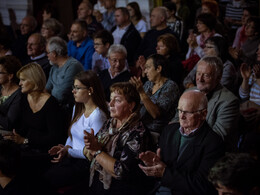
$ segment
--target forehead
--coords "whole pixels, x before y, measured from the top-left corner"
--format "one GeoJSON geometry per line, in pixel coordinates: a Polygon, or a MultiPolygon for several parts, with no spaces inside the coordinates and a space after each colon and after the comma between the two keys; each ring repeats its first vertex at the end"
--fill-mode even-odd
{"type": "Polygon", "coordinates": [[[102,39],[100,38],[94,38],[94,42],[97,43],[102,43],[102,39]]]}
{"type": "Polygon", "coordinates": [[[76,30],[81,30],[81,26],[78,24],[72,24],[71,29],[76,30]]]}
{"type": "Polygon", "coordinates": [[[198,72],[205,73],[209,74],[214,73],[214,67],[209,65],[208,63],[204,61],[200,61],[198,65],[197,70],[198,72]]]}
{"type": "Polygon", "coordinates": [[[178,108],[183,110],[186,111],[192,111],[196,110],[199,106],[199,105],[198,101],[195,101],[194,98],[189,97],[185,95],[181,97],[178,104],[178,108]]]}
{"type": "Polygon", "coordinates": [[[88,9],[88,7],[86,3],[81,3],[79,6],[80,9],[88,9]]]}
{"type": "Polygon", "coordinates": [[[120,93],[118,89],[114,89],[113,93],[112,91],[111,94],[111,99],[114,98],[123,98],[124,100],[125,96],[124,95],[120,93]]]}
{"type": "Polygon", "coordinates": [[[84,85],[77,79],[74,80],[74,85],[84,85]]]}
{"type": "Polygon", "coordinates": [[[124,59],[125,57],[126,56],[122,53],[116,52],[115,53],[111,53],[109,57],[112,58],[120,59],[124,59]]]}
{"type": "Polygon", "coordinates": [[[30,25],[31,24],[31,20],[29,18],[25,18],[22,20],[22,24],[25,24],[30,25]]]}
{"type": "Polygon", "coordinates": [[[39,42],[39,38],[40,40],[39,36],[33,35],[29,37],[28,42],[39,42]]]}

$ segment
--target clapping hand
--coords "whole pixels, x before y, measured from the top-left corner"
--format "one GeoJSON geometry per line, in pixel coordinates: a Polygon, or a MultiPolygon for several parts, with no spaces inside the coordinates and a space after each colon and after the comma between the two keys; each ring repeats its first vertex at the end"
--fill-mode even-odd
{"type": "Polygon", "coordinates": [[[66,155],[67,157],[68,151],[68,149],[71,148],[71,147],[67,145],[68,146],[65,146],[61,144],[60,144],[56,146],[53,146],[48,152],[50,155],[55,156],[53,155],[57,155],[59,156],[52,158],[54,159],[50,161],[53,163],[57,163],[61,161],[66,155]]]}
{"type": "Polygon", "coordinates": [[[240,67],[240,69],[241,75],[243,79],[248,80],[251,74],[251,67],[245,63],[242,63],[240,67]]]}
{"type": "Polygon", "coordinates": [[[140,93],[144,92],[143,85],[143,84],[140,78],[138,78],[134,76],[135,77],[131,77],[129,82],[136,87],[137,91],[140,93]]]}
{"type": "Polygon", "coordinates": [[[84,136],[85,134],[84,139],[85,147],[88,151],[89,149],[89,151],[92,156],[94,155],[96,151],[101,150],[101,147],[97,139],[94,134],[94,131],[91,127],[91,131],[89,134],[85,129],[84,132],[84,136]]]}
{"type": "Polygon", "coordinates": [[[144,152],[140,154],[139,153],[139,157],[143,162],[145,166],[139,164],[139,166],[146,175],[149,176],[162,177],[166,167],[166,165],[161,161],[160,156],[160,149],[161,148],[157,149],[157,153],[155,155],[155,153],[150,151],[144,152]]]}
{"type": "Polygon", "coordinates": [[[6,134],[2,137],[6,140],[11,140],[16,143],[19,144],[23,144],[25,139],[25,138],[21,136],[17,133],[16,134],[15,128],[12,133],[8,134],[6,134]]]}

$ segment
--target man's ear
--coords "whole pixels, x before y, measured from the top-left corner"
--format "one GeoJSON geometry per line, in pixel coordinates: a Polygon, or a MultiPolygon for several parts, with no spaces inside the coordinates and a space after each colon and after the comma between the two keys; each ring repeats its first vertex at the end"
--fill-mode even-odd
{"type": "Polygon", "coordinates": [[[162,66],[160,64],[156,69],[157,72],[161,72],[162,70],[162,66]]]}
{"type": "Polygon", "coordinates": [[[109,44],[111,43],[107,43],[104,45],[106,49],[109,49],[111,45],[109,44]]]}

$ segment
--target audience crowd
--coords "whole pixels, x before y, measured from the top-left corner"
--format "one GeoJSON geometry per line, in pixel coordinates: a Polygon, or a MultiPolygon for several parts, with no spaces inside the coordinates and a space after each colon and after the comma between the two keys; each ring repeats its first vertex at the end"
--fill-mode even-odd
{"type": "Polygon", "coordinates": [[[5,26],[0,17],[0,195],[46,194],[55,195],[85,194],[96,195],[140,195],[160,195],[183,194],[191,195],[226,194],[249,194],[260,195],[260,31],[259,0],[198,0],[194,1],[176,0],[163,0],[160,5],[151,9],[149,22],[144,16],[139,1],[129,3],[124,7],[117,7],[117,0],[84,0],[78,4],[76,19],[70,24],[70,31],[66,32],[53,5],[47,3],[42,10],[42,18],[39,23],[33,15],[26,15],[19,26],[13,19],[10,26],[5,26]]]}

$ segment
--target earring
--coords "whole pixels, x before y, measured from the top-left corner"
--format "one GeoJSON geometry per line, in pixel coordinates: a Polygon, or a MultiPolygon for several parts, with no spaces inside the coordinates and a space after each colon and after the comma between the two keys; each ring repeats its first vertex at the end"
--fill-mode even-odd
{"type": "Polygon", "coordinates": [[[91,92],[89,92],[88,95],[91,96],[91,92]]]}

